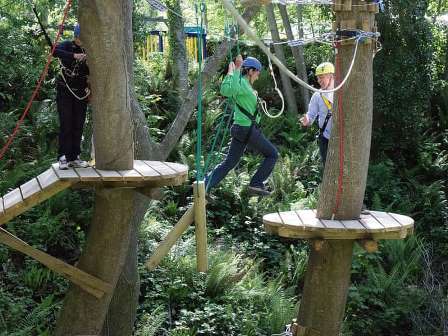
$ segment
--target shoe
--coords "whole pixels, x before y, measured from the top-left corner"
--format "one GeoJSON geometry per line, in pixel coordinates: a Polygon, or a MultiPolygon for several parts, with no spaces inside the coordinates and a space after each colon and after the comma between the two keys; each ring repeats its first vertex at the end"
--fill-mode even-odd
{"type": "Polygon", "coordinates": [[[248,186],[248,190],[249,194],[253,195],[264,196],[269,196],[274,192],[270,190],[265,186],[255,187],[257,186],[248,186]]]}
{"type": "Polygon", "coordinates": [[[65,155],[62,155],[59,159],[59,169],[62,170],[67,170],[69,168],[68,163],[66,159],[65,155]]]}
{"type": "Polygon", "coordinates": [[[75,160],[71,161],[68,162],[68,166],[72,168],[85,168],[89,167],[89,163],[83,160],[82,161],[79,157],[75,160]]]}

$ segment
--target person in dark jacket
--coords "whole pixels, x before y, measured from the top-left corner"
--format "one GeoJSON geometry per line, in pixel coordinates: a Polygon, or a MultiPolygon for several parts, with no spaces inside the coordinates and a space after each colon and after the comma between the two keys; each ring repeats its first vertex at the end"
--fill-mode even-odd
{"type": "Polygon", "coordinates": [[[74,39],[71,41],[65,41],[57,45],[55,49],[54,56],[58,58],[61,64],[61,72],[57,79],[57,95],[56,100],[60,124],[58,157],[59,165],[59,169],[78,168],[85,168],[89,166],[87,162],[80,159],[82,134],[86,117],[87,103],[90,92],[88,83],[89,69],[86,62],[86,54],[80,39],[80,27],[78,23],[74,30],[74,39]]]}

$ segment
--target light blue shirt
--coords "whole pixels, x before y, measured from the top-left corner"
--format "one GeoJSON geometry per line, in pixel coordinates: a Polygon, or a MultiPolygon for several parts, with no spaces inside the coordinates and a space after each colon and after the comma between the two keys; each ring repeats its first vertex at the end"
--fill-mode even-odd
{"type": "MultiPolygon", "coordinates": [[[[309,120],[311,125],[318,116],[319,118],[318,120],[319,124],[319,128],[322,128],[327,115],[329,111],[319,92],[315,92],[311,98],[308,109],[308,111],[306,114],[309,120]]],[[[330,138],[332,126],[333,117],[331,116],[323,133],[323,136],[328,139],[330,138]]],[[[327,99],[333,104],[333,94],[331,93],[329,94],[324,94],[327,99]]]]}

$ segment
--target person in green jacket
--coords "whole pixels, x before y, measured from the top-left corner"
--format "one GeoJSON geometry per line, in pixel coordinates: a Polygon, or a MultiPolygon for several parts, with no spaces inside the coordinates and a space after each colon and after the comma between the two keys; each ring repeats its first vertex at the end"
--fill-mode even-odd
{"type": "Polygon", "coordinates": [[[206,177],[205,183],[208,191],[215,186],[237,165],[244,153],[246,147],[264,156],[263,161],[254,175],[251,180],[248,189],[251,194],[266,196],[272,193],[266,186],[265,182],[271,173],[278,158],[278,151],[274,145],[264,136],[258,125],[260,117],[257,113],[257,92],[253,89],[252,84],[258,79],[262,66],[260,61],[253,57],[247,57],[244,62],[240,54],[234,62],[229,63],[228,72],[221,85],[220,91],[223,96],[231,98],[235,104],[233,124],[230,130],[231,136],[231,141],[228,153],[224,161],[220,164],[206,177]]]}

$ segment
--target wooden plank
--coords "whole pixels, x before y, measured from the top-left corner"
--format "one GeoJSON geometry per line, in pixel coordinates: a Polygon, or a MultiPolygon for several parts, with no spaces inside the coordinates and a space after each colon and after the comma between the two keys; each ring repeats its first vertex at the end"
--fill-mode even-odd
{"type": "Polygon", "coordinates": [[[47,170],[39,175],[38,175],[37,179],[42,189],[44,189],[53,184],[59,181],[59,177],[56,175],[55,171],[51,168],[47,170]]]}
{"type": "Polygon", "coordinates": [[[375,218],[370,215],[365,215],[361,214],[359,220],[366,229],[370,231],[385,231],[385,227],[378,222],[375,218]]]}
{"type": "Polygon", "coordinates": [[[131,170],[122,170],[118,171],[119,173],[122,177],[124,181],[142,181],[144,180],[144,176],[140,174],[137,170],[133,169],[131,170]]]}
{"type": "Polygon", "coordinates": [[[158,161],[144,161],[145,165],[146,164],[155,170],[160,173],[160,175],[166,178],[173,177],[177,175],[177,172],[162,162],[158,161]]]}
{"type": "Polygon", "coordinates": [[[134,169],[144,177],[144,180],[156,180],[161,179],[161,177],[160,173],[153,169],[142,161],[140,160],[135,160],[134,163],[134,169]]]}
{"type": "MultiPolygon", "coordinates": [[[[5,223],[17,216],[26,211],[30,208],[40,203],[56,194],[65,189],[76,183],[75,181],[66,180],[64,181],[57,180],[51,184],[47,185],[41,192],[34,194],[30,196],[18,207],[11,208],[8,212],[3,214],[0,218],[0,225],[5,223]]],[[[38,175],[38,180],[42,176],[38,175]]]]}
{"type": "Polygon", "coordinates": [[[158,245],[153,254],[150,258],[145,264],[148,269],[152,271],[158,266],[160,262],[169,252],[172,247],[180,237],[194,221],[194,206],[190,206],[178,222],[174,227],[168,234],[164,240],[158,245]]]}
{"type": "Polygon", "coordinates": [[[403,226],[389,214],[384,212],[372,211],[370,211],[370,214],[376,219],[384,226],[387,231],[391,231],[399,229],[403,226]]]}
{"type": "Polygon", "coordinates": [[[0,228],[0,241],[11,248],[16,250],[38,261],[52,270],[62,275],[89,293],[98,298],[100,298],[106,293],[112,293],[113,287],[107,283],[99,279],[94,277],[87,273],[56,258],[32,247],[2,228],[0,228]]]}
{"type": "Polygon", "coordinates": [[[7,212],[9,211],[7,210],[17,206],[21,203],[23,202],[23,200],[21,192],[19,188],[14,189],[14,190],[3,196],[4,207],[4,211],[7,212]]]}
{"type": "Polygon", "coordinates": [[[281,218],[282,222],[284,225],[296,227],[304,229],[304,226],[302,221],[294,211],[288,211],[286,212],[280,212],[279,215],[281,218]]]}
{"type": "Polygon", "coordinates": [[[325,226],[317,219],[314,211],[309,209],[310,210],[301,210],[297,211],[305,226],[309,227],[320,228],[325,228],[325,226]]]}
{"type": "Polygon", "coordinates": [[[411,218],[407,216],[402,215],[393,213],[387,213],[396,220],[404,227],[409,227],[414,225],[414,220],[411,218]]]}
{"type": "Polygon", "coordinates": [[[91,167],[86,167],[88,168],[76,168],[74,169],[79,176],[80,180],[83,181],[97,181],[95,182],[101,181],[101,176],[97,173],[95,169],[91,167]]]}
{"type": "Polygon", "coordinates": [[[332,220],[320,219],[320,220],[327,229],[340,230],[346,230],[346,227],[338,220],[332,220]]]}
{"type": "Polygon", "coordinates": [[[64,170],[59,169],[59,164],[57,163],[53,163],[52,166],[53,170],[60,180],[79,180],[79,176],[78,176],[73,168],[71,168],[64,170]]]}
{"type": "Polygon", "coordinates": [[[172,169],[178,173],[188,173],[188,167],[185,165],[177,163],[171,162],[163,162],[164,164],[168,166],[172,169]]]}
{"type": "Polygon", "coordinates": [[[366,229],[362,224],[362,223],[357,220],[344,220],[342,222],[348,231],[349,230],[354,230],[361,231],[365,231],[366,229]]]}
{"type": "MultiPolygon", "coordinates": [[[[304,226],[308,229],[314,230],[315,229],[325,228],[325,226],[318,220],[310,220],[311,213],[307,210],[297,210],[296,213],[301,220],[304,226]]],[[[315,213],[313,212],[312,214],[315,219],[315,213]]]]}
{"type": "Polygon", "coordinates": [[[42,190],[38,181],[36,178],[33,178],[33,179],[20,186],[20,188],[22,193],[23,199],[26,199],[42,190]]]}
{"type": "Polygon", "coordinates": [[[112,170],[105,170],[97,169],[92,167],[101,178],[102,181],[123,181],[123,179],[121,175],[118,171],[112,170]]]}

